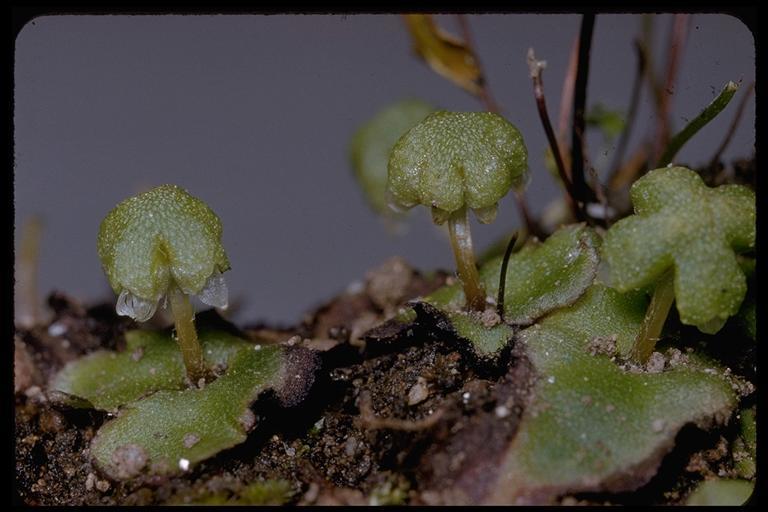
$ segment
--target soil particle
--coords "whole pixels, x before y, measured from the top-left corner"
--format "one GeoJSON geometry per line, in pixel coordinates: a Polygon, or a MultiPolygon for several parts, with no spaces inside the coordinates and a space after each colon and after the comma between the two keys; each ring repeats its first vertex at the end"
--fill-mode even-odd
{"type": "MultiPolygon", "coordinates": [[[[183,438],[183,444],[185,448],[191,448],[197,444],[200,440],[199,436],[193,433],[186,433],[183,438]]],[[[253,421],[255,424],[255,416],[253,421]]]]}
{"type": "Polygon", "coordinates": [[[95,483],[97,479],[96,475],[93,473],[88,473],[87,477],[86,478],[85,485],[86,491],[90,491],[94,489],[95,483]]]}
{"type": "Polygon", "coordinates": [[[409,293],[413,279],[414,270],[400,257],[392,257],[379,266],[368,273],[367,278],[366,291],[371,300],[376,306],[385,311],[401,302],[409,293]]]}
{"type": "Polygon", "coordinates": [[[661,373],[664,369],[665,363],[665,359],[664,355],[659,352],[653,352],[650,356],[645,366],[646,372],[651,373],[661,373]]]}
{"type": "Polygon", "coordinates": [[[119,479],[128,479],[139,475],[147,464],[148,458],[144,448],[135,444],[128,444],[119,447],[113,451],[111,458],[112,468],[110,473],[119,479]]]}
{"type": "Polygon", "coordinates": [[[495,308],[488,308],[483,311],[480,319],[485,328],[491,328],[501,323],[501,318],[495,308]]]}
{"type": "Polygon", "coordinates": [[[239,419],[239,422],[245,432],[249,432],[253,429],[257,422],[257,419],[253,412],[249,409],[248,409],[243,412],[239,419]]]}
{"type": "MultiPolygon", "coordinates": [[[[53,407],[45,399],[45,382],[66,362],[98,348],[123,348],[123,332],[130,322],[115,316],[113,303],[87,309],[59,293],[48,301],[54,310],[53,324],[18,330],[14,345],[21,344],[23,352],[13,358],[32,377],[15,378],[27,386],[16,394],[16,485],[19,501],[29,505],[134,505],[223,503],[238,499],[254,481],[286,479],[294,493],[288,503],[361,505],[376,503],[447,504],[478,503],[497,481],[498,461],[516,432],[535,376],[521,349],[513,349],[510,355],[480,365],[470,350],[440,330],[426,335],[418,325],[391,324],[378,330],[380,338],[366,334],[366,350],[351,345],[364,324],[381,322],[407,300],[427,294],[445,281],[445,274],[428,280],[395,259],[369,274],[365,284],[336,298],[312,313],[302,325],[286,328],[255,326],[247,334],[259,344],[281,343],[295,335],[299,341],[291,349],[283,387],[259,399],[253,409],[271,421],[258,421],[245,443],[198,464],[178,477],[152,476],[141,447],[123,447],[114,462],[133,479],[119,482],[104,481],[89,459],[88,445],[106,418],[104,414],[53,407]],[[390,282],[383,278],[388,270],[399,275],[390,282]],[[315,375],[315,383],[295,375],[315,375]]],[[[697,455],[714,475],[727,469],[732,457],[715,455],[704,450],[697,455]]],[[[184,437],[185,447],[199,443],[198,433],[190,432],[184,437]]],[[[596,351],[616,352],[609,340],[596,351]]],[[[709,447],[722,455],[722,445],[709,447]]],[[[668,353],[670,366],[676,353],[668,353]]],[[[206,314],[197,316],[201,326],[206,314]]]]}
{"type": "Polygon", "coordinates": [[[467,504],[480,502],[491,489],[498,475],[498,462],[516,431],[530,391],[533,379],[530,363],[519,355],[508,371],[497,383],[478,380],[453,394],[451,398],[454,402],[463,404],[462,409],[452,409],[443,422],[444,428],[436,432],[433,444],[427,451],[422,459],[419,470],[426,483],[422,498],[429,504],[467,504]],[[500,405],[510,412],[500,416],[497,411],[500,405]]]}
{"type": "Polygon", "coordinates": [[[617,351],[617,340],[616,336],[604,337],[597,336],[592,339],[587,346],[588,351],[592,356],[601,355],[614,356],[617,351]]]}
{"type": "Polygon", "coordinates": [[[429,395],[428,382],[421,376],[417,378],[416,383],[412,386],[408,392],[408,405],[415,405],[427,399],[429,395]]]}
{"type": "Polygon", "coordinates": [[[288,407],[295,405],[301,402],[310,390],[314,381],[316,370],[321,362],[317,352],[308,349],[300,345],[296,345],[289,348],[285,353],[284,360],[285,362],[282,369],[283,374],[281,380],[281,384],[276,391],[282,405],[288,407]]]}
{"type": "Polygon", "coordinates": [[[64,431],[69,426],[67,421],[62,414],[52,409],[45,409],[40,413],[39,422],[40,429],[44,432],[49,433],[56,433],[64,431]]]}
{"type": "Polygon", "coordinates": [[[14,392],[17,393],[23,392],[33,385],[40,385],[42,381],[34,362],[32,356],[27,348],[26,344],[16,335],[14,341],[14,392]]]}
{"type": "Polygon", "coordinates": [[[328,338],[342,330],[346,332],[351,332],[354,323],[364,314],[375,310],[373,303],[364,293],[357,293],[355,294],[344,294],[335,300],[319,309],[314,317],[310,320],[309,327],[313,338],[328,338]]]}
{"type": "Polygon", "coordinates": [[[688,356],[678,349],[674,348],[670,348],[668,352],[668,363],[671,367],[675,368],[687,365],[689,362],[688,356]]]}

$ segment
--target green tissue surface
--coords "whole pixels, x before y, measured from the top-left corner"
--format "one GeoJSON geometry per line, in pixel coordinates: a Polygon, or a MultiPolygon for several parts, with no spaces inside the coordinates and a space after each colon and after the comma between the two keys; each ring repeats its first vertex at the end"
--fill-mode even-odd
{"type": "MultiPolygon", "coordinates": [[[[529,324],[549,311],[568,305],[577,300],[592,283],[597,273],[599,238],[592,229],[582,224],[574,224],[559,229],[543,243],[526,245],[518,252],[511,255],[508,265],[504,297],[504,321],[511,324],[529,324]]],[[[461,309],[465,302],[463,290],[459,282],[433,292],[424,300],[446,311],[461,309]]],[[[479,269],[480,278],[488,295],[495,298],[498,294],[502,256],[490,260],[479,269]]]]}
{"type": "Polygon", "coordinates": [[[675,301],[682,323],[696,326],[705,333],[716,333],[729,317],[737,312],[747,290],[746,279],[735,254],[755,248],[756,199],[753,191],[741,185],[726,185],[709,189],[695,172],[680,166],[652,170],[632,185],[631,194],[635,215],[620,220],[607,231],[604,240],[604,254],[609,264],[612,286],[621,291],[639,289],[650,285],[668,269],[674,268],[675,301]]]}
{"type": "MultiPolygon", "coordinates": [[[[440,112],[433,113],[401,137],[392,150],[388,166],[388,187],[394,199],[401,205],[408,208],[420,204],[448,213],[467,207],[474,209],[493,209],[510,188],[524,183],[527,169],[527,151],[522,137],[518,129],[500,116],[485,112],[440,112]]],[[[487,214],[482,220],[489,221],[487,214]]]]}
{"type": "Polygon", "coordinates": [[[185,471],[183,465],[188,464],[187,470],[192,468],[196,463],[244,441],[248,432],[257,422],[249,407],[261,391],[279,384],[282,379],[282,352],[279,346],[267,346],[257,349],[252,345],[235,353],[229,359],[227,371],[203,389],[163,390],[125,406],[119,412],[117,417],[103,425],[92,442],[90,452],[98,467],[114,478],[121,479],[132,477],[141,472],[148,471],[154,474],[173,474],[185,471]],[[129,458],[123,455],[126,451],[133,455],[129,458]]]}
{"type": "MultiPolygon", "coordinates": [[[[122,352],[101,350],[69,363],[54,377],[49,389],[72,395],[69,405],[111,411],[157,390],[182,389],[186,386],[186,373],[178,343],[166,334],[152,331],[133,330],[126,333],[126,349],[122,352]],[[76,398],[86,399],[88,403],[84,403],[76,398]]],[[[210,368],[224,365],[235,352],[248,348],[252,349],[252,344],[223,332],[201,331],[199,337],[205,361],[210,368]]]]}
{"type": "Polygon", "coordinates": [[[691,363],[658,373],[627,373],[606,355],[591,355],[586,348],[593,338],[615,336],[619,347],[629,346],[636,335],[643,317],[645,300],[640,294],[623,295],[601,285],[595,285],[573,306],[555,312],[518,335],[518,343],[522,343],[538,377],[534,385],[532,400],[525,412],[518,431],[504,456],[500,475],[488,500],[493,503],[538,503],[551,501],[557,496],[568,492],[626,490],[635,488],[645,482],[653,475],[662,455],[672,448],[675,435],[684,424],[692,422],[705,426],[712,421],[724,421],[736,405],[736,398],[726,380],[710,368],[705,368],[691,355],[691,363]]]}
{"type": "Polygon", "coordinates": [[[497,353],[506,346],[513,335],[513,329],[507,324],[501,323],[491,327],[486,327],[474,312],[447,312],[446,315],[453,327],[457,335],[469,341],[473,344],[475,351],[481,355],[491,355],[497,353]]]}
{"type": "Polygon", "coordinates": [[[750,479],[754,477],[756,473],[757,441],[756,407],[741,410],[739,423],[740,431],[738,436],[733,443],[732,451],[735,462],[734,468],[739,476],[745,478],[750,479]]]}
{"type": "Polygon", "coordinates": [[[716,479],[702,482],[688,498],[686,505],[693,506],[741,506],[749,499],[753,492],[755,483],[743,480],[727,479],[716,479]]]}
{"type": "Polygon", "coordinates": [[[110,283],[116,294],[126,290],[136,296],[149,301],[157,300],[165,294],[172,280],[187,294],[197,294],[203,289],[207,280],[216,272],[223,272],[231,268],[221,242],[222,228],[219,218],[206,204],[176,185],[163,185],[121,202],[103,220],[99,229],[97,246],[99,256],[110,283]]]}
{"type": "Polygon", "coordinates": [[[371,208],[382,215],[395,213],[388,205],[386,196],[389,155],[394,145],[403,134],[436,109],[432,106],[418,99],[406,99],[392,104],[380,111],[356,131],[351,141],[350,154],[354,173],[371,208]]]}

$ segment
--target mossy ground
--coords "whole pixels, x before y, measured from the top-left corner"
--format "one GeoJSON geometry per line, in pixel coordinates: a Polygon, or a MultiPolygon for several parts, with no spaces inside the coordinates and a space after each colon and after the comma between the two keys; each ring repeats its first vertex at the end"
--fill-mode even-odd
{"type": "MultiPolygon", "coordinates": [[[[261,420],[246,442],[207,461],[181,477],[145,477],[125,482],[110,481],[93,468],[87,451],[90,441],[107,416],[101,413],[53,409],[45,399],[46,382],[67,361],[101,347],[120,348],[129,322],[115,316],[109,304],[86,309],[62,294],[49,298],[55,316],[49,324],[16,334],[17,386],[15,414],[16,501],[28,505],[233,504],[433,504],[451,499],[442,490],[461,480],[482,492],[484,467],[491,466],[515,433],[530,387],[530,363],[515,349],[507,350],[495,361],[479,360],[453,339],[439,339],[413,329],[389,333],[386,341],[360,341],[358,336],[408,300],[428,293],[446,280],[443,274],[425,278],[402,264],[386,264],[369,275],[365,285],[354,287],[308,315],[301,325],[276,330],[260,324],[242,329],[242,333],[261,342],[294,339],[322,350],[322,365],[311,393],[300,405],[283,409],[274,395],[262,396],[254,406],[261,420]]],[[[676,504],[685,499],[693,485],[707,476],[730,474],[734,460],[724,439],[733,439],[733,426],[705,433],[690,426],[682,430],[656,477],[636,492],[616,495],[563,496],[562,503],[676,504]]],[[[199,314],[198,323],[228,326],[217,314],[199,314]]]]}

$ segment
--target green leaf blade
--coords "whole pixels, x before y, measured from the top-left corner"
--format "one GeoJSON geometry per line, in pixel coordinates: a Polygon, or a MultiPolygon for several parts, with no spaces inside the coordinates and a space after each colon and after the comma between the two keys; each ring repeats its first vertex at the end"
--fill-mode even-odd
{"type": "Polygon", "coordinates": [[[278,385],[283,376],[281,372],[282,351],[277,345],[256,350],[252,347],[238,352],[231,358],[226,373],[202,389],[192,388],[178,390],[160,391],[146,398],[136,401],[121,410],[117,418],[105,424],[91,443],[91,453],[97,465],[113,478],[129,478],[146,471],[156,474],[176,474],[187,470],[200,461],[244,441],[247,433],[255,424],[256,419],[248,408],[259,393],[268,387],[278,385]],[[121,455],[127,449],[134,451],[133,456],[144,460],[140,465],[121,455]]]}

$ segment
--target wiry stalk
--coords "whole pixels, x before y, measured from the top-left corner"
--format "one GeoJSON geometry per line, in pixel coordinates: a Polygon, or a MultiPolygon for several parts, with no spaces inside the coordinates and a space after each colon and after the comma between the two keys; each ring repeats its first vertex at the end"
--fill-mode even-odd
{"type": "Polygon", "coordinates": [[[566,201],[575,219],[579,220],[583,220],[584,216],[575,198],[575,193],[570,178],[563,162],[558,143],[551,124],[547,110],[543,87],[542,71],[546,62],[536,60],[533,48],[529,48],[527,58],[531,77],[533,81],[534,90],[534,94],[540,118],[547,137],[560,178],[566,192],[566,201]]]}
{"type": "Polygon", "coordinates": [[[464,289],[468,309],[479,311],[485,310],[485,292],[480,281],[473,250],[468,216],[466,206],[452,213],[448,220],[450,239],[457,266],[457,272],[464,289]]]}
{"type": "Polygon", "coordinates": [[[208,372],[203,359],[202,349],[199,343],[194,323],[194,309],[187,295],[174,284],[169,292],[169,298],[176,331],[177,341],[181,350],[184,363],[188,377],[192,384],[197,384],[200,379],[205,379],[208,372]]]}
{"type": "Polygon", "coordinates": [[[595,14],[583,14],[580,30],[578,58],[574,89],[573,116],[571,150],[571,179],[577,200],[586,203],[594,200],[594,192],[588,185],[584,177],[585,129],[586,125],[585,118],[587,86],[589,71],[591,44],[595,20],[595,14]]]}

